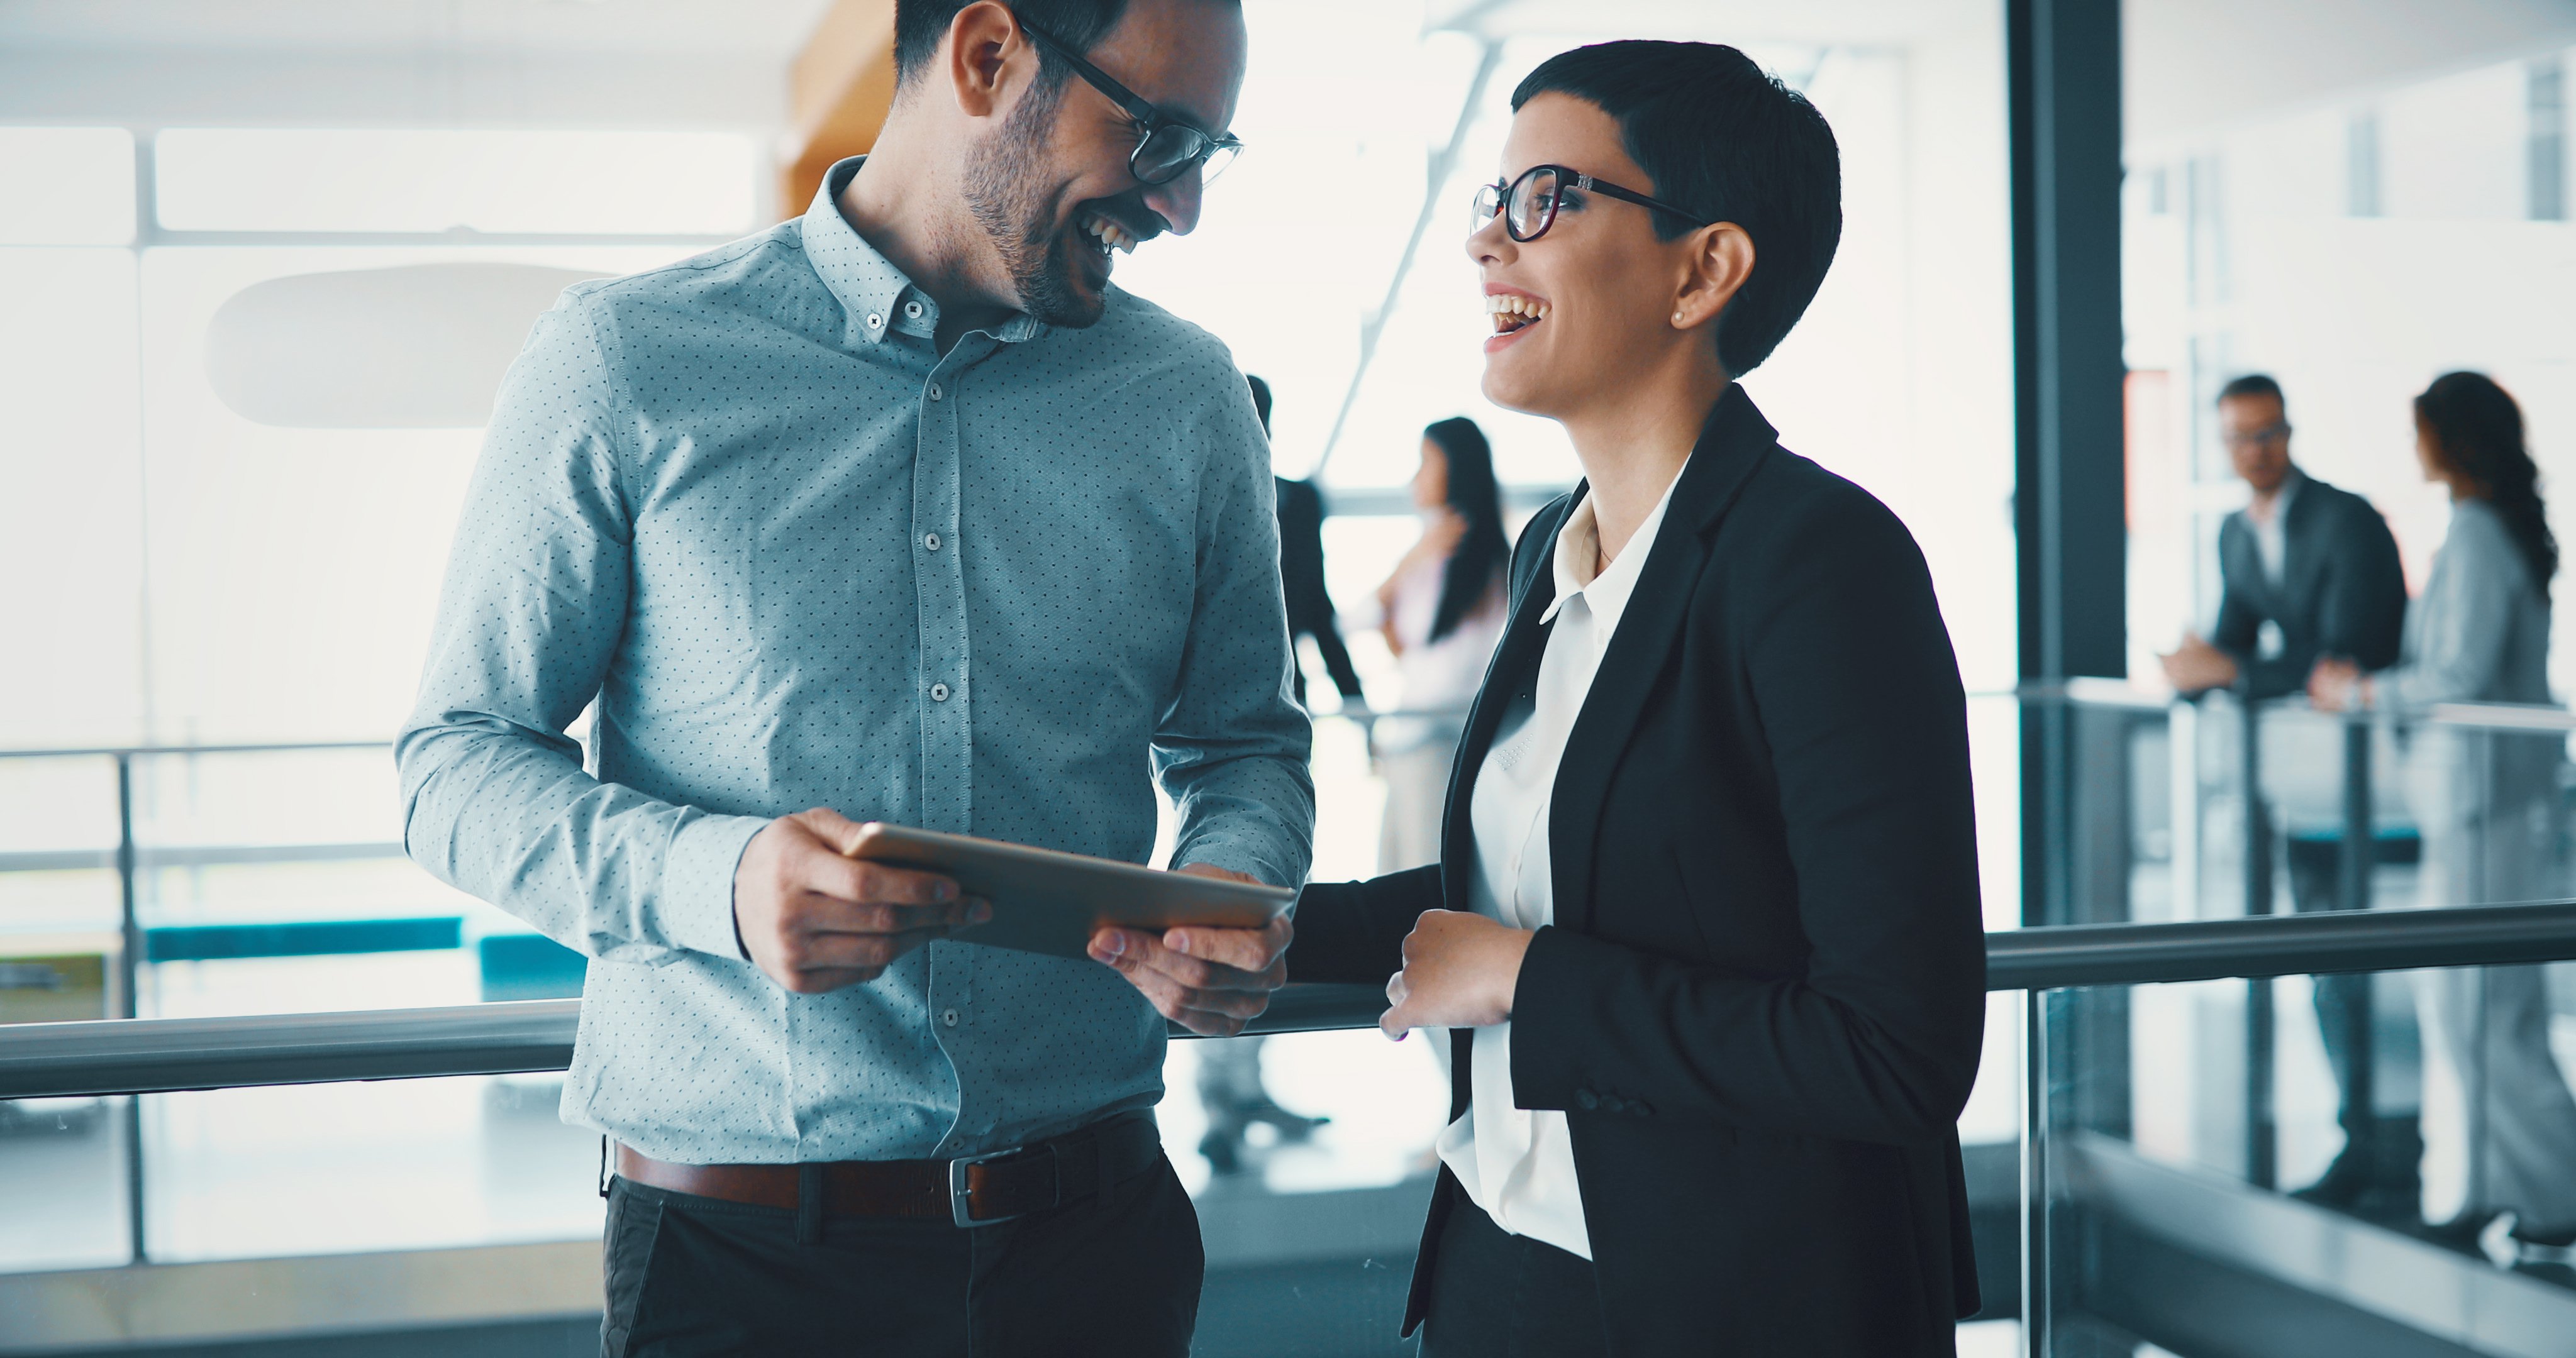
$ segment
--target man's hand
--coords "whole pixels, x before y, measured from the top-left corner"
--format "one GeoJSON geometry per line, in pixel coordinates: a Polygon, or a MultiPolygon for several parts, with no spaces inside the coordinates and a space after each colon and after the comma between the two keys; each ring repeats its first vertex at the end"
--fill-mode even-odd
{"type": "MultiPolygon", "coordinates": [[[[1119,971],[1163,1016],[1205,1037],[1235,1036],[1267,1007],[1271,993],[1285,983],[1285,958],[1294,931],[1285,915],[1262,930],[1180,927],[1156,935],[1135,930],[1103,929],[1095,933],[1088,947],[1091,957],[1119,971]]],[[[1190,864],[1176,870],[1184,873],[1257,884],[1256,878],[1203,864],[1190,864]]]]}
{"type": "Polygon", "coordinates": [[[945,876],[851,859],[845,854],[856,845],[862,826],[831,810],[820,808],[774,820],[747,845],[734,876],[734,912],[737,934],[759,969],[792,993],[821,993],[876,979],[900,956],[961,926],[990,919],[990,904],[961,894],[956,882],[945,876]]]}
{"type": "Polygon", "coordinates": [[[1389,1008],[1378,1023],[1389,1039],[1400,1040],[1411,1028],[1487,1027],[1507,1021],[1512,1013],[1519,969],[1535,932],[1507,926],[1479,914],[1441,910],[1424,911],[1402,945],[1404,968],[1388,982],[1389,1008]]]}
{"type": "Polygon", "coordinates": [[[2369,707],[2373,695],[2371,683],[2351,661],[2334,657],[2319,659],[2312,672],[2308,686],[2308,693],[2313,706],[2322,711],[2338,712],[2369,707]]]}
{"type": "Polygon", "coordinates": [[[2212,645],[2196,633],[2188,633],[2174,652],[2159,657],[2167,677],[2179,693],[2192,694],[2231,686],[2238,679],[2238,669],[2232,657],[2212,645]]]}

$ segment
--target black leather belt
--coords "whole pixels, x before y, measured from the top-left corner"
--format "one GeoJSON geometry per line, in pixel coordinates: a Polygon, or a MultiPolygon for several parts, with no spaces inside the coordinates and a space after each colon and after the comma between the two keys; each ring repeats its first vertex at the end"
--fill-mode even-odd
{"type": "Polygon", "coordinates": [[[1161,1140],[1151,1113],[1139,1109],[1027,1147],[954,1160],[837,1161],[790,1165],[683,1165],[655,1160],[621,1144],[617,1148],[617,1173],[630,1181],[662,1189],[736,1203],[811,1212],[809,1197],[819,1198],[820,1215],[950,1220],[959,1227],[985,1226],[1088,1199],[1107,1200],[1114,1185],[1152,1168],[1162,1157],[1161,1140]]]}

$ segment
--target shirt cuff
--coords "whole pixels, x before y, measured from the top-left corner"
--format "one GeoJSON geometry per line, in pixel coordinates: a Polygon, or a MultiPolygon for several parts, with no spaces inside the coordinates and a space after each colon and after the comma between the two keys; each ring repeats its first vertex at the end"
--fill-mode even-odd
{"type": "Polygon", "coordinates": [[[1274,886],[1295,886],[1281,866],[1251,845],[1223,839],[1210,839],[1191,845],[1176,853],[1171,866],[1174,871],[1190,865],[1204,865],[1247,875],[1259,882],[1274,886]]]}
{"type": "Polygon", "coordinates": [[[737,960],[743,958],[734,919],[734,877],[741,857],[750,841],[772,822],[763,817],[695,814],[675,833],[666,855],[661,887],[648,906],[647,928],[665,945],[737,960]]]}

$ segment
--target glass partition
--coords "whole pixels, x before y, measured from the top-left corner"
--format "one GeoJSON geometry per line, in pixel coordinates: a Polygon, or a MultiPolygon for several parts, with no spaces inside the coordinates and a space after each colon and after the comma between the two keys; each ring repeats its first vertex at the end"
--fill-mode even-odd
{"type": "Polygon", "coordinates": [[[2045,991],[2028,1001],[2046,1072],[2026,1148],[2046,1193],[2031,1204],[2034,1354],[2549,1353],[2576,1328],[2576,1114],[2565,1072],[2576,1067],[2576,1008],[2564,964],[2045,991]],[[2376,1040],[2362,1087],[2337,1080],[2356,1033],[2376,1040]],[[2314,1015],[2355,1005],[2346,1037],[2314,1015]],[[2276,1016],[2263,1034],[2260,1001],[2276,1016]]]}

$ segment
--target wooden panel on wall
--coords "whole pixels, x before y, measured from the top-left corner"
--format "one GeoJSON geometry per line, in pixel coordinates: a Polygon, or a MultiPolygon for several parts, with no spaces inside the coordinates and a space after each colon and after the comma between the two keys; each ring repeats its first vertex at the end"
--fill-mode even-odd
{"type": "Polygon", "coordinates": [[[867,151],[882,127],[894,93],[893,30],[894,0],[835,0],[789,69],[791,122],[788,146],[782,157],[781,212],[800,215],[810,205],[826,170],[837,160],[867,151]]]}

